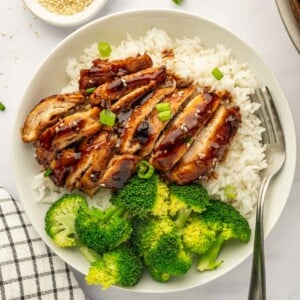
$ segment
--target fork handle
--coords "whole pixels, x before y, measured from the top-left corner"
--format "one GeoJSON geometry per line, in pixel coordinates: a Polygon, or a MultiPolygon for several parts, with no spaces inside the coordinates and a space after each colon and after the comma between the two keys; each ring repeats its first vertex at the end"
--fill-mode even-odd
{"type": "Polygon", "coordinates": [[[265,273],[264,250],[264,242],[262,237],[263,235],[263,229],[260,225],[255,227],[255,231],[254,250],[252,262],[252,268],[250,284],[249,291],[248,300],[266,300],[266,294],[265,273]]]}
{"type": "Polygon", "coordinates": [[[264,245],[264,235],[263,216],[263,212],[265,195],[272,176],[264,177],[259,194],[257,206],[256,217],[255,231],[253,256],[252,263],[252,267],[250,283],[248,298],[248,300],[266,300],[266,289],[265,268],[264,245]]]}

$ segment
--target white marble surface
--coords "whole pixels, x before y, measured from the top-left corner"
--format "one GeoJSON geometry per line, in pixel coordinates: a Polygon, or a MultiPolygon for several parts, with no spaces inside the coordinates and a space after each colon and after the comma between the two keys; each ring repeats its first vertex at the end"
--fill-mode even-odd
{"type": "MultiPolygon", "coordinates": [[[[216,22],[232,31],[252,46],[271,68],[281,83],[287,97],[294,116],[298,139],[300,132],[300,107],[299,103],[300,87],[300,57],[290,41],[282,23],[274,0],[227,0],[223,1],[215,0],[184,0],[182,6],[177,6],[170,0],[110,0],[97,17],[124,10],[147,8],[174,8],[193,12],[216,22]]],[[[5,186],[12,195],[18,199],[11,166],[10,143],[15,116],[24,91],[34,71],[53,47],[76,28],[60,28],[49,25],[37,19],[26,9],[21,1],[1,0],[0,9],[0,99],[7,106],[6,111],[0,114],[0,125],[2,138],[0,144],[0,183],[5,186]]],[[[280,219],[266,241],[267,293],[270,300],[300,300],[300,265],[299,261],[300,245],[299,233],[300,223],[300,201],[298,197],[300,193],[300,171],[298,158],[295,180],[285,209],[280,219]]],[[[247,298],[250,267],[251,263],[249,258],[237,268],[226,275],[204,286],[181,292],[170,294],[135,294],[112,288],[104,292],[98,287],[86,287],[82,275],[75,273],[87,295],[93,300],[99,299],[112,300],[142,299],[147,300],[157,299],[172,300],[190,299],[225,300],[239,300],[247,298]]]]}

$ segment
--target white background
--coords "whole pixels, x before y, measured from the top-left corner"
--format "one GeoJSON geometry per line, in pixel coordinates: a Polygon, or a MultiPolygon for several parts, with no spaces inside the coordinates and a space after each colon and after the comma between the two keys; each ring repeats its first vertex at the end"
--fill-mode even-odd
{"type": "MultiPolygon", "coordinates": [[[[300,57],[290,40],[286,32],[276,7],[275,0],[184,0],[182,5],[177,6],[170,0],[109,0],[97,17],[124,10],[147,8],[173,8],[192,12],[212,20],[232,31],[254,48],[279,79],[288,99],[294,117],[298,140],[300,132],[300,95],[300,57]]],[[[31,14],[21,1],[1,0],[0,5],[0,101],[6,104],[6,111],[0,114],[0,183],[18,200],[11,165],[11,137],[17,109],[20,103],[23,94],[34,72],[44,58],[59,42],[77,28],[60,28],[49,25],[39,20],[31,14]]],[[[300,200],[299,196],[300,192],[299,182],[300,178],[299,163],[298,158],[294,183],[285,209],[280,219],[266,241],[267,294],[269,300],[300,300],[300,295],[300,200]]],[[[86,293],[91,299],[118,300],[154,299],[179,300],[186,298],[192,300],[200,299],[211,300],[236,300],[247,299],[251,262],[249,258],[237,268],[226,275],[204,286],[181,292],[169,294],[138,294],[130,293],[114,288],[104,292],[98,287],[87,287],[81,274],[75,273],[86,293]]]]}

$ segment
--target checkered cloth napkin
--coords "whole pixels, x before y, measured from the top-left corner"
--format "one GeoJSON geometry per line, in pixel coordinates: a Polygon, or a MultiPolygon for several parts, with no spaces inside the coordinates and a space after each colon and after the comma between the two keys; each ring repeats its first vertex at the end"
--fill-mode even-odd
{"type": "Polygon", "coordinates": [[[68,266],[58,257],[50,251],[50,250],[37,234],[30,223],[19,203],[13,200],[4,189],[0,185],[0,299],[6,300],[41,299],[50,300],[54,299],[59,300],[87,300],[68,266]]]}

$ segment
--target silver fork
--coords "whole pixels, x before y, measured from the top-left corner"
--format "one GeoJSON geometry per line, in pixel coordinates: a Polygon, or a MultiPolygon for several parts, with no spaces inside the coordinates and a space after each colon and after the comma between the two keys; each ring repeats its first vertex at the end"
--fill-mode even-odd
{"type": "Polygon", "coordinates": [[[248,300],[266,300],[265,262],[264,259],[264,237],[263,214],[263,210],[266,193],[270,182],[274,176],[278,173],[284,164],[286,155],[284,137],[281,125],[270,91],[267,87],[264,87],[256,90],[255,94],[251,97],[253,101],[260,103],[261,107],[259,114],[262,124],[266,129],[262,136],[264,144],[266,145],[266,157],[268,165],[266,169],[262,171],[262,183],[260,189],[256,211],[256,215],[255,232],[252,265],[251,277],[248,298],[248,300]]]}

